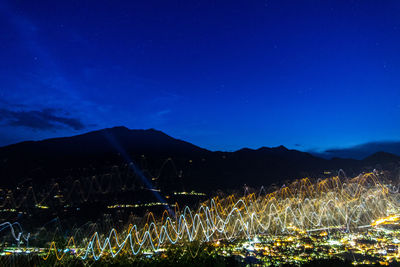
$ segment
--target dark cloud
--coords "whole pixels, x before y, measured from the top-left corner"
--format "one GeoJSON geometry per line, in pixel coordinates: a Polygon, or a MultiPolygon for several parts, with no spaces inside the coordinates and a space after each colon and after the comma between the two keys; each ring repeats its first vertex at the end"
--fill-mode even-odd
{"type": "Polygon", "coordinates": [[[17,111],[5,109],[0,109],[0,119],[5,125],[26,127],[39,130],[47,130],[63,128],[67,127],[76,130],[81,130],[85,128],[85,126],[79,119],[58,115],[56,109],[30,110],[23,110],[17,111]]]}
{"type": "Polygon", "coordinates": [[[398,155],[400,155],[400,141],[383,141],[381,142],[371,142],[347,148],[336,148],[327,150],[321,153],[313,153],[313,154],[327,158],[339,157],[340,158],[345,158],[362,159],[371,155],[377,152],[386,152],[398,155]]]}

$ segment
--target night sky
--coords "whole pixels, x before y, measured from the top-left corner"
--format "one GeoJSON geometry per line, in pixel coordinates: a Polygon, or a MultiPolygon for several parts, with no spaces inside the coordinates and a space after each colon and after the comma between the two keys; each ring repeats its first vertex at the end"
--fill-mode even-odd
{"type": "Polygon", "coordinates": [[[220,0],[106,1],[27,1],[1,0],[0,5],[0,146],[22,141],[73,135],[107,127],[122,125],[132,129],[155,128],[175,137],[212,150],[235,150],[240,148],[283,145],[300,150],[318,150],[355,145],[370,142],[400,139],[400,1],[282,1],[220,0]]]}

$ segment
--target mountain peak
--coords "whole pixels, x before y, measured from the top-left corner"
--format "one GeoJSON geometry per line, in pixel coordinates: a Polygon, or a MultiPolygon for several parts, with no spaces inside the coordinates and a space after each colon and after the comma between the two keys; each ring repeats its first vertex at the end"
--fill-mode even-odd
{"type": "Polygon", "coordinates": [[[286,152],[290,150],[285,147],[286,146],[281,145],[280,146],[274,147],[262,147],[256,150],[259,150],[257,151],[272,152],[286,152]]]}
{"type": "Polygon", "coordinates": [[[153,128],[145,129],[130,129],[125,126],[113,126],[115,127],[106,128],[98,130],[99,131],[112,131],[129,132],[155,132],[162,133],[162,131],[157,130],[153,128]]]}
{"type": "Polygon", "coordinates": [[[124,126],[115,126],[110,128],[106,128],[103,130],[124,130],[122,131],[130,130],[130,129],[124,126]]]}
{"type": "Polygon", "coordinates": [[[121,137],[121,136],[132,137],[136,138],[140,136],[149,138],[152,137],[165,138],[169,138],[173,139],[173,138],[161,131],[153,128],[145,129],[130,129],[124,126],[116,126],[114,127],[101,129],[96,131],[89,132],[82,135],[96,135],[99,133],[108,135],[109,134],[110,134],[121,137]]]}
{"type": "Polygon", "coordinates": [[[280,151],[289,151],[289,149],[282,145],[276,147],[272,147],[273,150],[280,151]]]}

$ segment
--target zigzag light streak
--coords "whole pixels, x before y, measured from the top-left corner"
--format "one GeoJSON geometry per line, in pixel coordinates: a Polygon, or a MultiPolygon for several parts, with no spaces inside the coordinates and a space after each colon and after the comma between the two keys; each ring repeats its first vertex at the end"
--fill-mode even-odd
{"type": "Polygon", "coordinates": [[[16,241],[18,246],[19,246],[21,241],[24,240],[28,243],[26,244],[29,245],[30,232],[25,235],[23,234],[23,230],[20,224],[17,222],[12,223],[8,222],[5,222],[0,224],[0,232],[4,231],[4,230],[9,228],[12,236],[15,240],[16,241]],[[14,227],[18,228],[18,233],[16,234],[14,227]]]}
{"type": "MultiPolygon", "coordinates": [[[[72,243],[77,256],[83,259],[92,258],[97,260],[104,256],[114,257],[123,253],[130,253],[136,255],[142,252],[156,251],[167,245],[196,241],[205,242],[210,242],[222,239],[231,241],[244,238],[250,239],[259,234],[271,235],[278,234],[288,234],[337,229],[345,231],[353,231],[370,226],[373,221],[392,214],[400,214],[399,189],[387,183],[380,182],[376,174],[369,173],[341,182],[338,176],[313,183],[308,179],[297,180],[288,186],[263,196],[251,194],[236,200],[233,195],[221,200],[217,197],[201,205],[195,213],[187,206],[181,212],[177,206],[174,218],[169,217],[166,211],[158,222],[151,213],[148,217],[146,224],[141,228],[136,225],[130,225],[127,230],[120,234],[113,228],[106,237],[96,232],[76,250],[75,241],[72,237],[68,243],[68,247],[72,243]]],[[[54,251],[60,261],[65,254],[58,255],[54,241],[45,259],[54,251]]]]}

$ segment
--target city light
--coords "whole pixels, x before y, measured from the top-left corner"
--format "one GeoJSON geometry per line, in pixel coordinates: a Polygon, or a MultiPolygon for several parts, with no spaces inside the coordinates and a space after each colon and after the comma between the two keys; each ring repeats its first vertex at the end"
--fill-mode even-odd
{"type": "MultiPolygon", "coordinates": [[[[382,256],[387,260],[399,257],[397,246],[394,253],[388,252],[400,235],[397,231],[392,231],[391,237],[377,237],[383,230],[378,227],[398,223],[400,211],[398,188],[382,180],[374,173],[367,173],[351,179],[342,179],[334,177],[314,182],[307,178],[298,180],[273,192],[260,195],[253,193],[238,198],[233,195],[221,199],[216,197],[201,204],[197,210],[193,210],[188,207],[181,209],[175,205],[175,216],[170,217],[166,211],[158,221],[150,214],[145,225],[131,225],[119,234],[115,228],[107,234],[95,232],[84,242],[70,238],[68,245],[72,245],[75,250],[74,256],[83,260],[90,259],[99,260],[104,257],[116,257],[121,254],[137,255],[144,253],[156,253],[168,246],[181,245],[197,242],[214,244],[215,249],[225,247],[224,253],[234,254],[240,247],[249,253],[260,253],[271,256],[276,255],[284,256],[288,247],[322,251],[329,257],[344,249],[363,250],[370,249],[369,253],[382,256]],[[360,241],[366,238],[372,240],[373,253],[367,241],[365,245],[360,241]],[[231,244],[231,248],[222,245],[222,241],[227,244],[231,244]],[[381,246],[375,246],[377,241],[381,246]]],[[[71,253],[57,250],[57,244],[53,241],[44,259],[54,254],[60,260],[71,253]]],[[[287,261],[305,261],[301,255],[291,257],[287,256],[287,261]]]]}

